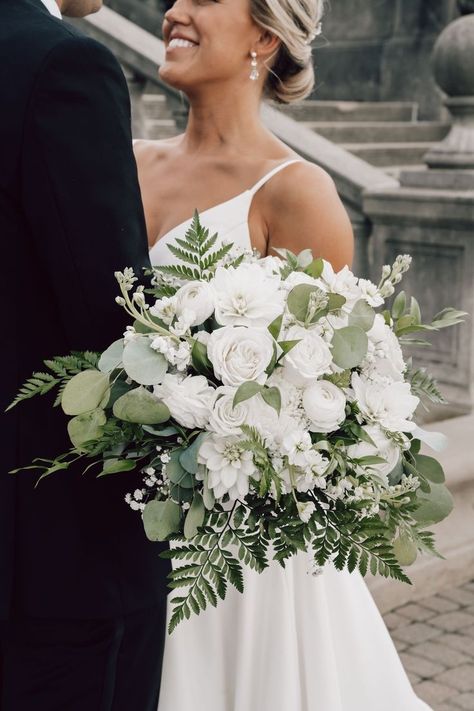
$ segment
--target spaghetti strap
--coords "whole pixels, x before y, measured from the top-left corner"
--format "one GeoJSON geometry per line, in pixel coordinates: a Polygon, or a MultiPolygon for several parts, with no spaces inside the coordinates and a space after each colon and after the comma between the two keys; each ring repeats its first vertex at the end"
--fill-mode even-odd
{"type": "Polygon", "coordinates": [[[267,182],[276,174],[288,166],[295,163],[303,162],[301,158],[294,158],[286,161],[277,166],[265,175],[251,188],[248,191],[252,196],[267,182]]]}

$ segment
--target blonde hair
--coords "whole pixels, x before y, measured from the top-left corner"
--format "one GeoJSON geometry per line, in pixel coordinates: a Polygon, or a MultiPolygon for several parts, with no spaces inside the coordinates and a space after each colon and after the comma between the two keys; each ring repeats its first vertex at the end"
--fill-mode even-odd
{"type": "Polygon", "coordinates": [[[304,99],[311,93],[315,82],[311,43],[318,32],[323,11],[324,0],[250,0],[251,14],[255,22],[270,33],[278,37],[281,43],[273,62],[270,66],[265,88],[265,95],[278,102],[286,104],[304,99]]]}

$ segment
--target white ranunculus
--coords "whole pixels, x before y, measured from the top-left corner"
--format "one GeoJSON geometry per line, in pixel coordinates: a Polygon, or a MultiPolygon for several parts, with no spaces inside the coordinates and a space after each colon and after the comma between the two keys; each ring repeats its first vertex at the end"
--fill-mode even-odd
{"type": "Polygon", "coordinates": [[[388,476],[397,465],[400,459],[400,449],[393,441],[389,439],[378,425],[367,425],[362,427],[373,441],[374,445],[364,441],[361,441],[347,448],[347,455],[354,459],[359,459],[368,456],[378,456],[386,460],[384,463],[372,464],[369,468],[373,470],[384,479],[386,486],[389,486],[388,476]]]}
{"type": "Polygon", "coordinates": [[[302,387],[309,384],[319,377],[331,371],[332,361],[332,355],[328,345],[320,335],[314,331],[310,331],[299,326],[295,326],[288,330],[287,340],[301,340],[298,344],[292,348],[282,361],[284,373],[284,377],[294,385],[302,387]]]}
{"type": "Polygon", "coordinates": [[[187,308],[196,315],[190,326],[196,326],[200,325],[210,317],[214,311],[214,291],[208,282],[200,281],[193,281],[182,285],[175,295],[176,312],[179,317],[187,308]]]}
{"type": "Polygon", "coordinates": [[[207,346],[209,358],[212,364],[216,377],[222,381],[224,385],[238,386],[244,382],[251,380],[263,384],[267,377],[265,371],[272,359],[274,351],[274,341],[267,329],[248,328],[240,326],[236,327],[230,326],[225,326],[214,331],[209,338],[207,346]]]}
{"type": "Polygon", "coordinates": [[[184,378],[178,375],[166,374],[161,384],[154,387],[154,394],[162,400],[168,407],[173,418],[184,427],[191,428],[203,428],[207,425],[215,397],[215,390],[208,383],[207,379],[203,376],[188,376],[184,378]]]}
{"type": "Polygon", "coordinates": [[[376,423],[390,432],[412,432],[417,426],[411,419],[419,403],[419,398],[412,395],[409,383],[401,382],[384,383],[372,382],[361,377],[356,373],[352,374],[352,386],[361,415],[368,423],[376,423]]]}
{"type": "Polygon", "coordinates": [[[403,381],[403,374],[406,368],[400,343],[390,327],[385,322],[384,317],[380,314],[376,314],[372,328],[368,331],[369,345],[368,354],[362,366],[362,370],[367,377],[373,381],[390,379],[396,381],[403,381]]]}
{"type": "Polygon", "coordinates": [[[216,434],[224,436],[229,436],[233,435],[237,436],[242,434],[241,425],[248,423],[249,402],[248,400],[233,406],[234,397],[237,389],[229,386],[222,386],[215,389],[216,397],[209,420],[208,429],[216,434]]]}
{"type": "Polygon", "coordinates": [[[329,381],[321,380],[306,388],[303,394],[303,406],[310,421],[309,430],[315,432],[331,432],[337,430],[345,418],[345,413],[346,397],[341,389],[329,381]]]}
{"type": "Polygon", "coordinates": [[[212,489],[216,499],[220,499],[227,493],[232,501],[244,497],[249,493],[249,477],[259,479],[259,473],[254,464],[252,451],[242,450],[239,445],[240,439],[236,437],[223,437],[219,435],[210,435],[203,442],[199,450],[198,461],[206,466],[208,470],[207,485],[212,489]]]}
{"type": "Polygon", "coordinates": [[[255,327],[266,327],[284,310],[284,293],[280,288],[281,283],[279,277],[267,276],[257,263],[247,263],[235,268],[228,268],[218,267],[211,283],[215,293],[215,317],[218,323],[225,326],[230,325],[237,325],[255,327]]]}

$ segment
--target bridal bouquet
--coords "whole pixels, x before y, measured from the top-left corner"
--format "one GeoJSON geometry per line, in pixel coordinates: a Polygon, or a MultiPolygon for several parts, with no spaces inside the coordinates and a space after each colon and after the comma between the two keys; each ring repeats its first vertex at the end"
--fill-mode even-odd
{"type": "Polygon", "coordinates": [[[347,267],[336,273],[329,264],[306,250],[297,255],[280,249],[280,257],[263,257],[219,242],[201,227],[197,213],[191,229],[170,248],[178,263],[153,268],[153,286],[148,295],[130,268],[116,275],[122,295],[116,299],[133,321],[124,335],[101,354],[76,353],[45,362],[49,373],[35,373],[22,389],[14,403],[59,387],[57,402],[71,419],[67,422],[72,449],[53,460],[34,460],[43,477],[66,468],[76,459],[91,460],[100,477],[137,469],[143,474],[143,486],[126,496],[127,503],[141,514],[146,534],[153,541],[171,540],[171,548],[162,554],[176,561],[168,585],[185,591],[172,599],[171,631],[184,619],[225,597],[228,582],[243,592],[242,564],[262,573],[271,557],[281,564],[299,551],[310,550],[318,567],[331,560],[337,569],[384,575],[410,582],[402,567],[415,561],[418,550],[437,555],[430,526],[448,515],[453,504],[438,460],[420,453],[421,440],[433,443],[433,435],[418,428],[412,417],[421,399],[444,402],[432,377],[403,359],[401,343],[427,344],[416,335],[460,323],[464,313],[445,308],[430,324],[423,324],[417,301],[400,292],[387,308],[386,304],[412,261],[400,255],[392,266],[384,266],[379,285],[357,278],[347,267]]]}

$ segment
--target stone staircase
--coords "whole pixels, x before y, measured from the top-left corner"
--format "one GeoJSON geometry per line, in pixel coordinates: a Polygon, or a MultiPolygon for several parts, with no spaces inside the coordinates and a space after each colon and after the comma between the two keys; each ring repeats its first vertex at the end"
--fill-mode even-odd
{"type": "Polygon", "coordinates": [[[280,108],[285,114],[295,119],[305,126],[371,164],[381,168],[396,178],[401,170],[423,164],[423,157],[433,143],[442,140],[449,130],[449,124],[441,121],[418,121],[418,108],[416,103],[408,102],[359,102],[307,100],[297,105],[280,108]]]}

